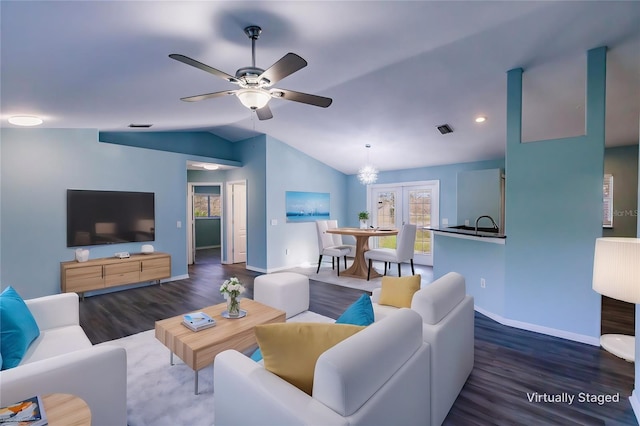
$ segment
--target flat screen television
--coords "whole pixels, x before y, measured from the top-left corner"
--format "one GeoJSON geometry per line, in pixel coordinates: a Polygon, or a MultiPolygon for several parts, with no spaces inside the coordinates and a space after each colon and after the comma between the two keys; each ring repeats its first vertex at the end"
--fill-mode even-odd
{"type": "Polygon", "coordinates": [[[67,247],[72,247],[133,242],[155,241],[155,198],[154,193],[144,192],[137,192],[67,189],[67,247]]]}

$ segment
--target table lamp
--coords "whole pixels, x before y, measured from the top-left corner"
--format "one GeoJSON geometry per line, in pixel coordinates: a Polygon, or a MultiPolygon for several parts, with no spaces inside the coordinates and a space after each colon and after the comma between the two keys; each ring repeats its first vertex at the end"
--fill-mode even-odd
{"type": "MultiPolygon", "coordinates": [[[[593,289],[597,292],[611,298],[635,304],[640,303],[640,238],[607,237],[607,238],[596,238],[594,259],[593,280],[593,289]]],[[[603,348],[613,354],[630,362],[635,362],[635,337],[617,334],[601,335],[600,343],[603,348]]]]}

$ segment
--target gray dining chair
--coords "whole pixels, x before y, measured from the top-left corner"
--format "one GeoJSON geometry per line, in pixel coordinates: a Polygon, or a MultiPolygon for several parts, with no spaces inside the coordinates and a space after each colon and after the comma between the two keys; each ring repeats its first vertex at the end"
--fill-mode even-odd
{"type": "Polygon", "coordinates": [[[325,232],[330,228],[327,220],[316,221],[318,241],[319,255],[317,274],[320,268],[323,256],[332,256],[332,269],[335,269],[335,260],[338,259],[337,266],[337,275],[340,276],[340,257],[344,258],[345,270],[346,268],[346,256],[351,253],[351,248],[343,245],[336,245],[333,236],[335,235],[325,232]]]}
{"type": "Polygon", "coordinates": [[[412,224],[404,224],[400,230],[397,237],[396,249],[382,248],[368,250],[364,254],[365,259],[368,263],[367,281],[370,279],[372,264],[374,260],[384,262],[384,275],[387,275],[387,267],[388,263],[398,263],[398,276],[401,276],[401,263],[409,261],[411,266],[412,275],[415,275],[413,260],[417,226],[412,224]]]}

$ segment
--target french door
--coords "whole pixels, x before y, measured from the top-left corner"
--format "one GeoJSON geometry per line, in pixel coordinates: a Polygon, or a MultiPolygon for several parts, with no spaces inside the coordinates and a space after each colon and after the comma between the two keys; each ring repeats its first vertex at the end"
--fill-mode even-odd
{"type": "MultiPolygon", "coordinates": [[[[429,181],[373,185],[369,186],[368,200],[369,210],[371,214],[371,223],[375,226],[381,228],[400,228],[405,223],[417,225],[414,257],[414,264],[433,265],[432,232],[425,229],[433,224],[437,226],[439,222],[439,180],[429,181]]],[[[388,237],[379,237],[372,245],[378,247],[396,248],[396,235],[388,237]]]]}

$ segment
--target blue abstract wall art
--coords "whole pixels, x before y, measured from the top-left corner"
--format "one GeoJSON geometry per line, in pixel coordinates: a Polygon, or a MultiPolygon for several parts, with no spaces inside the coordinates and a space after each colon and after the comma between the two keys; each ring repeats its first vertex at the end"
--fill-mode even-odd
{"type": "Polygon", "coordinates": [[[286,218],[287,222],[308,222],[320,220],[328,220],[330,217],[330,193],[305,192],[287,191],[285,196],[286,210],[286,218]]]}

